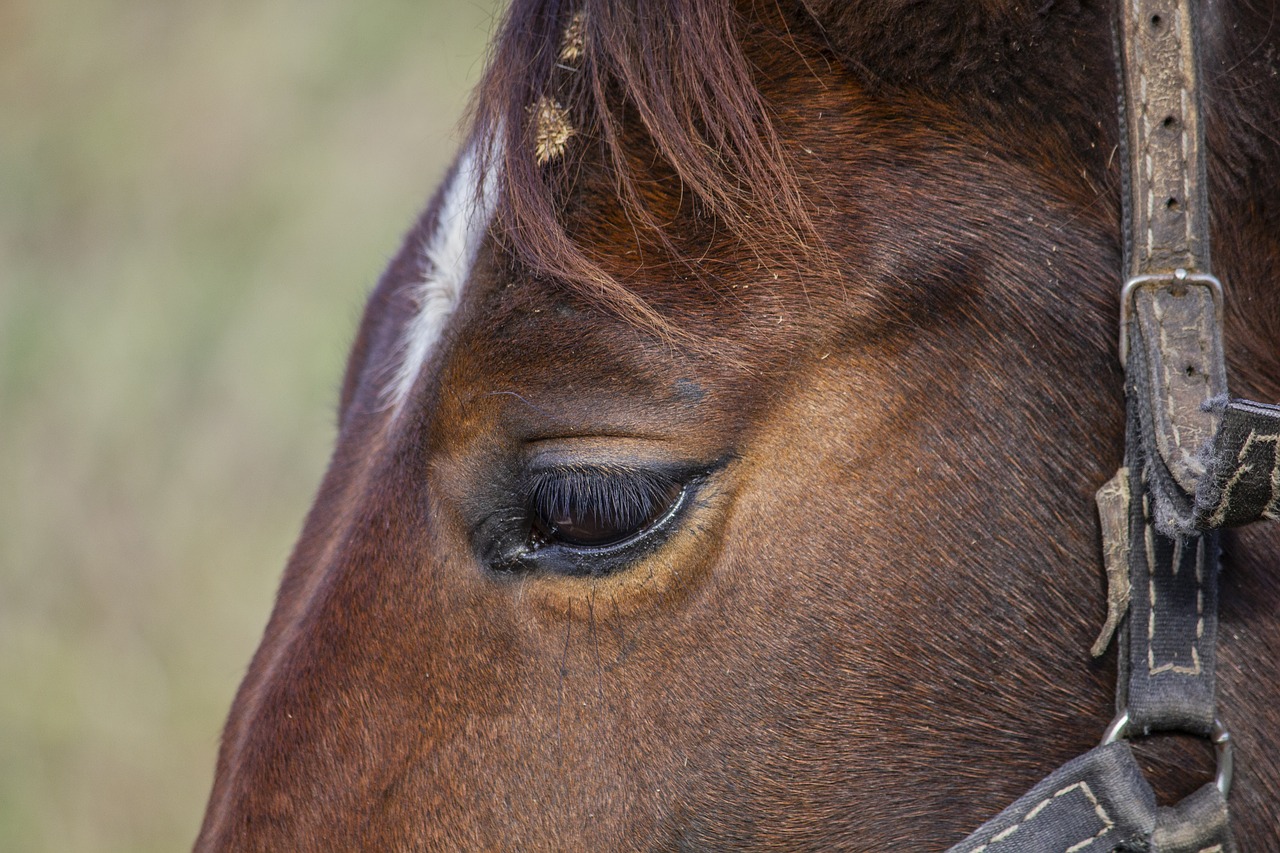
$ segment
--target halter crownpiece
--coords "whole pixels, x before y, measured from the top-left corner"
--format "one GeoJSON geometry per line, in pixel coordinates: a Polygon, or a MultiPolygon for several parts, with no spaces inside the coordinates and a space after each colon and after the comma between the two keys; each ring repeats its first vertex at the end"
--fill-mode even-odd
{"type": "Polygon", "coordinates": [[[1230,733],[1217,717],[1215,679],[1220,528],[1280,516],[1280,407],[1228,399],[1222,340],[1223,287],[1211,273],[1207,184],[1193,0],[1120,0],[1118,59],[1123,102],[1120,120],[1124,160],[1124,285],[1121,292],[1120,356],[1125,366],[1127,419],[1125,465],[1097,494],[1108,583],[1108,618],[1093,652],[1101,655],[1114,633],[1120,636],[1116,715],[1100,746],[1060,767],[1023,797],[953,848],[950,853],[1011,853],[1041,849],[1088,853],[1140,848],[1157,853],[1234,853],[1227,803],[1234,762],[1230,733]],[[1211,740],[1218,754],[1217,778],[1172,808],[1158,807],[1126,740],[1155,732],[1177,732],[1211,740]]]}

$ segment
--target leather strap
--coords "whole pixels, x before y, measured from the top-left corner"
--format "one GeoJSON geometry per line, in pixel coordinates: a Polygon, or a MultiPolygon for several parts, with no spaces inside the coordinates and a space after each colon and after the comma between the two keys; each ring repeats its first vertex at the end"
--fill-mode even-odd
{"type": "Polygon", "coordinates": [[[1124,100],[1122,119],[1126,139],[1124,227],[1126,284],[1122,292],[1121,351],[1138,403],[1155,527],[1166,537],[1194,535],[1204,530],[1243,524],[1275,514],[1280,487],[1280,461],[1275,452],[1275,437],[1280,435],[1280,407],[1239,401],[1226,405],[1227,389],[1222,341],[1223,287],[1211,273],[1206,163],[1196,43],[1194,0],[1122,0],[1120,55],[1124,100]]]}
{"type": "Polygon", "coordinates": [[[1207,469],[1200,452],[1217,431],[1218,413],[1201,404],[1227,392],[1221,338],[1221,286],[1211,277],[1207,189],[1192,0],[1121,0],[1128,7],[1122,16],[1120,48],[1126,132],[1125,267],[1128,279],[1122,294],[1122,358],[1136,381],[1154,492],[1157,525],[1166,535],[1194,530],[1193,496],[1207,469]]]}
{"type": "Polygon", "coordinates": [[[1129,242],[1126,265],[1129,277],[1158,273],[1171,273],[1176,269],[1208,272],[1210,265],[1203,138],[1191,0],[1121,0],[1126,7],[1120,17],[1125,123],[1128,135],[1127,155],[1129,176],[1126,232],[1129,242]]]}
{"type": "Polygon", "coordinates": [[[1059,768],[1029,793],[954,848],[951,853],[1091,853],[1136,849],[1165,853],[1229,853],[1234,850],[1224,793],[1230,787],[1230,738],[1216,721],[1215,666],[1218,557],[1217,534],[1202,527],[1274,512],[1280,474],[1261,475],[1259,465],[1277,472],[1280,411],[1255,404],[1226,404],[1225,364],[1221,339],[1222,290],[1210,273],[1208,207],[1192,0],[1121,0],[1119,45],[1125,149],[1125,283],[1121,300],[1121,355],[1126,367],[1126,467],[1098,493],[1109,587],[1107,624],[1093,651],[1100,654],[1113,632],[1121,637],[1116,717],[1107,740],[1170,730],[1213,738],[1220,751],[1219,787],[1210,785],[1172,809],[1159,809],[1124,740],[1095,749],[1059,768]]]}
{"type": "Polygon", "coordinates": [[[1220,328],[1220,285],[1210,276],[1176,270],[1167,275],[1130,279],[1141,283],[1125,288],[1130,304],[1127,371],[1142,421],[1142,441],[1153,466],[1152,483],[1157,499],[1158,523],[1166,535],[1194,532],[1194,497],[1207,469],[1204,450],[1217,431],[1222,410],[1205,404],[1226,394],[1226,380],[1220,328]]]}

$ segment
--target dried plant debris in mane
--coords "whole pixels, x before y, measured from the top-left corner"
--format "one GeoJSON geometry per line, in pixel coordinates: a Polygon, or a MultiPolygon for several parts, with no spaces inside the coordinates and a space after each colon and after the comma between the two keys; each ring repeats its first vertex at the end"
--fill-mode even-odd
{"type": "Polygon", "coordinates": [[[565,30],[560,49],[559,58],[562,63],[576,64],[582,57],[585,51],[585,37],[584,14],[581,10],[572,14],[565,30]]]}
{"type": "Polygon", "coordinates": [[[539,98],[533,111],[534,121],[534,149],[535,159],[539,166],[544,165],[562,156],[569,140],[576,134],[570,121],[568,112],[557,102],[545,96],[539,98]]]}
{"type": "Polygon", "coordinates": [[[534,274],[562,282],[647,327],[672,331],[656,311],[606,270],[601,257],[566,233],[565,211],[587,171],[613,189],[640,242],[693,278],[701,278],[695,255],[672,240],[669,212],[654,210],[644,191],[656,159],[678,185],[670,195],[682,198],[718,232],[735,238],[766,266],[812,267],[817,243],[811,212],[786,147],[770,117],[744,46],[747,35],[732,5],[706,0],[674,0],[668,3],[613,4],[590,0],[572,7],[546,0],[511,6],[473,109],[478,132],[500,135],[502,144],[481,147],[501,153],[492,166],[502,173],[503,195],[493,233],[518,264],[534,274]]]}

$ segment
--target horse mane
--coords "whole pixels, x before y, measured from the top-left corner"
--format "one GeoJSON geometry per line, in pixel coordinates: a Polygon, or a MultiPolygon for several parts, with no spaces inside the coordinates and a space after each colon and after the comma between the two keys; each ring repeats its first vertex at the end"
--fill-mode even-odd
{"type": "Polygon", "coordinates": [[[473,106],[474,129],[489,157],[485,167],[500,169],[503,192],[493,233],[513,259],[530,273],[560,281],[613,308],[628,319],[667,333],[674,331],[656,311],[565,231],[564,210],[586,169],[604,170],[640,244],[650,246],[698,277],[694,259],[681,252],[669,232],[670,216],[652,205],[653,159],[637,160],[636,132],[642,133],[661,166],[678,179],[683,200],[767,264],[810,261],[816,241],[810,210],[788,152],[755,80],[756,72],[743,49],[745,23],[733,4],[715,0],[672,0],[660,3],[616,3],[593,0],[516,0],[507,11],[473,106]]]}

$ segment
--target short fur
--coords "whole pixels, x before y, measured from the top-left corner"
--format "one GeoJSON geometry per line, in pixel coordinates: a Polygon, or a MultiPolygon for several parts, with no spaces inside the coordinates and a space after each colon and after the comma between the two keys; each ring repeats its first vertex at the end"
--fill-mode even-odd
{"type": "MultiPolygon", "coordinates": [[[[420,250],[440,225],[437,199],[373,294],[348,366],[336,454],[284,578],[273,618],[232,708],[198,850],[363,849],[946,849],[1064,760],[1094,745],[1111,715],[1115,657],[1091,663],[1087,650],[1105,611],[1092,493],[1119,466],[1123,433],[1122,374],[1115,358],[1120,209],[1110,4],[948,0],[763,3],[516,0],[477,98],[476,135],[497,134],[502,202],[458,304],[398,417],[380,405],[380,387],[413,313],[420,250]],[[706,465],[696,501],[664,541],[602,578],[498,573],[482,559],[487,529],[515,512],[532,458],[622,466],[706,465]],[[576,129],[560,156],[538,165],[529,110],[544,95],[569,108],[576,129]],[[563,64],[564,29],[582,11],[583,55],[563,64]]],[[[1275,6],[1241,1],[1207,5],[1202,23],[1215,263],[1229,290],[1226,333],[1232,391],[1257,400],[1280,400],[1280,84],[1275,6]]],[[[1280,849],[1280,557],[1276,525],[1257,525],[1228,535],[1219,666],[1220,707],[1243,756],[1232,803],[1242,849],[1280,849]]],[[[1152,779],[1168,799],[1197,786],[1209,769],[1195,743],[1151,743],[1152,779]]]]}

